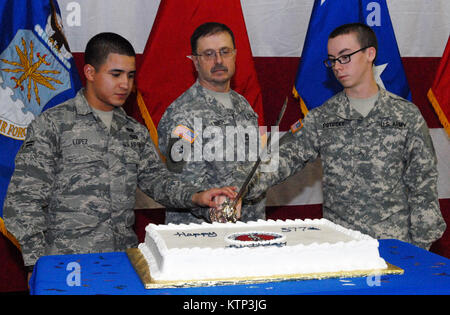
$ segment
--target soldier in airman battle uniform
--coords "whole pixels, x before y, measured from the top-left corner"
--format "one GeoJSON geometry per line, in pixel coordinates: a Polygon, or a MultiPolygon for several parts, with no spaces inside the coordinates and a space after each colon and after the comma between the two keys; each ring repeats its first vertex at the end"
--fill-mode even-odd
{"type": "Polygon", "coordinates": [[[86,77],[86,88],[79,91],[76,97],[44,112],[33,121],[28,128],[26,138],[15,160],[15,170],[10,183],[4,206],[4,220],[7,228],[19,241],[26,266],[32,266],[41,255],[120,251],[137,246],[137,237],[133,230],[135,195],[137,187],[160,203],[174,207],[215,206],[213,198],[224,195],[231,198],[236,194],[230,187],[212,189],[200,192],[209,187],[192,185],[169,172],[162,163],[145,127],[127,115],[121,107],[131,92],[135,73],[135,52],[130,43],[121,36],[111,33],[102,33],[93,37],[86,46],[84,73],[86,77]]]}

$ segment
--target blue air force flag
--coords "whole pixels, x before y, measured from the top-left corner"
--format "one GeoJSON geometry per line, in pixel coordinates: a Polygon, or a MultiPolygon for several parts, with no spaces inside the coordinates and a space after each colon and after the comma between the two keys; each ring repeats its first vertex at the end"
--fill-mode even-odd
{"type": "Polygon", "coordinates": [[[411,95],[404,71],[399,52],[387,5],[385,0],[315,0],[303,48],[294,88],[294,96],[299,97],[304,115],[312,108],[316,108],[343,88],[335,78],[332,72],[323,65],[323,60],[327,59],[327,44],[329,34],[337,27],[343,24],[359,22],[370,26],[377,35],[378,49],[374,72],[375,78],[378,84],[389,91],[411,101],[411,95]]]}
{"type": "Polygon", "coordinates": [[[0,28],[2,32],[0,36],[0,180],[0,218],[2,217],[4,200],[10,179],[14,169],[14,158],[25,137],[28,124],[43,111],[74,96],[81,86],[76,67],[63,32],[59,8],[56,0],[0,0],[0,28]]]}

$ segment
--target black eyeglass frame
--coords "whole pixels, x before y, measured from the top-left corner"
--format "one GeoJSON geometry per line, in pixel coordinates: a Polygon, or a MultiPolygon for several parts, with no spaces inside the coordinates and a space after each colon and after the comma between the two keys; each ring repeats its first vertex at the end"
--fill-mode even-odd
{"type": "Polygon", "coordinates": [[[323,61],[324,64],[326,68],[332,68],[335,64],[337,60],[340,64],[346,64],[350,62],[351,62],[351,56],[372,46],[366,46],[349,54],[341,55],[340,57],[336,58],[328,58],[323,61]],[[342,61],[341,57],[342,58],[348,58],[348,61],[342,61]]]}

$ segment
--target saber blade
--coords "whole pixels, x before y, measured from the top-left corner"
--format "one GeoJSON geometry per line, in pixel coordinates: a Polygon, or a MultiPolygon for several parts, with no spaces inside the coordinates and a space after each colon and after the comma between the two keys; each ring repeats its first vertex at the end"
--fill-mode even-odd
{"type": "MultiPolygon", "coordinates": [[[[230,207],[235,213],[236,209],[236,206],[238,202],[243,196],[247,188],[257,169],[261,162],[261,156],[260,154],[257,160],[253,166],[251,170],[239,191],[237,196],[231,204],[230,207]]],[[[284,115],[285,111],[287,107],[288,100],[288,96],[286,98],[283,105],[276,122],[276,126],[278,127],[284,115]]],[[[266,150],[271,140],[272,133],[270,133],[267,140],[266,145],[266,150]]]]}

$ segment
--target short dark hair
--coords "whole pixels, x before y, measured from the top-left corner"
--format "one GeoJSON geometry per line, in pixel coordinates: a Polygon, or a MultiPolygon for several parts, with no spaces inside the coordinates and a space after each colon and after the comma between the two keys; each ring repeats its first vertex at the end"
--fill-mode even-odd
{"type": "Polygon", "coordinates": [[[352,33],[356,34],[357,40],[361,47],[374,47],[378,52],[378,45],[376,35],[374,31],[368,26],[362,23],[348,23],[350,24],[345,24],[338,27],[331,32],[329,36],[329,39],[337,37],[337,36],[352,33]]]}
{"type": "Polygon", "coordinates": [[[208,22],[203,24],[196,28],[192,35],[190,40],[191,44],[191,51],[193,55],[197,54],[197,43],[199,38],[204,36],[211,35],[223,32],[227,32],[231,36],[234,48],[235,48],[235,40],[234,35],[230,28],[224,24],[216,22],[208,22]]]}
{"type": "Polygon", "coordinates": [[[104,32],[96,35],[89,40],[86,46],[84,58],[86,64],[90,64],[97,70],[103,64],[104,64],[107,58],[110,53],[115,53],[128,56],[135,57],[136,55],[135,51],[133,47],[129,41],[123,37],[115,33],[108,32],[104,32]]]}

